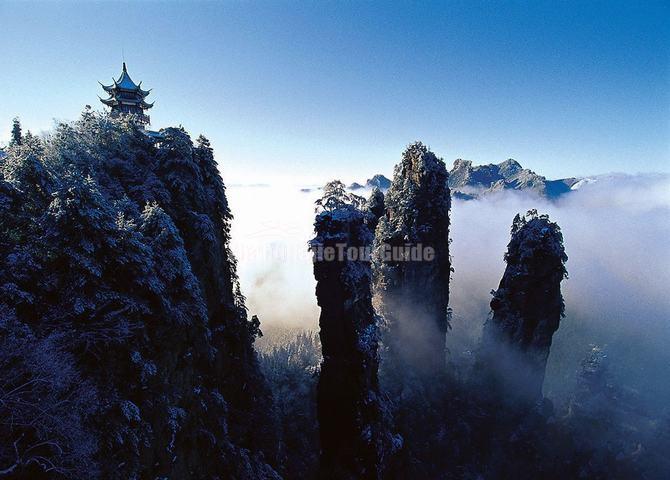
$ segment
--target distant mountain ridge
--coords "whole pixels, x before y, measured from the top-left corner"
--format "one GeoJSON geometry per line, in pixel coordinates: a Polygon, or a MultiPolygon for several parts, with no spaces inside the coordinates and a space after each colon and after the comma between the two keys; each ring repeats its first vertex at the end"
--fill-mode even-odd
{"type": "MultiPolygon", "coordinates": [[[[453,197],[465,200],[475,199],[484,195],[504,190],[530,191],[547,198],[554,199],[580,186],[582,179],[573,177],[555,180],[549,180],[545,177],[521,166],[517,161],[510,159],[498,164],[474,165],[471,160],[456,159],[449,173],[449,179],[448,183],[453,197]]],[[[377,174],[363,184],[355,182],[348,186],[348,190],[357,190],[376,187],[384,191],[390,187],[392,181],[383,175],[377,174]]]]}
{"type": "Polygon", "coordinates": [[[389,188],[391,184],[391,180],[381,174],[376,174],[371,178],[366,180],[365,185],[355,182],[346,187],[350,190],[355,190],[367,188],[378,188],[381,190],[385,190],[389,188]]]}
{"type": "Polygon", "coordinates": [[[549,198],[556,198],[570,191],[580,179],[576,178],[570,178],[551,180],[528,169],[523,168],[516,160],[509,159],[499,164],[493,164],[473,166],[473,161],[457,159],[449,173],[449,186],[455,198],[472,199],[490,193],[503,190],[533,191],[542,196],[549,198]]]}

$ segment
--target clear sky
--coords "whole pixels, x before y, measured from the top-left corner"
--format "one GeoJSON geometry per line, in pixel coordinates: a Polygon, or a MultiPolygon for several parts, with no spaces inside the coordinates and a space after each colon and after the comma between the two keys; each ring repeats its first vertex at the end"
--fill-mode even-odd
{"type": "Polygon", "coordinates": [[[280,178],[303,182],[341,177],[345,181],[359,180],[378,172],[389,174],[406,144],[420,138],[450,165],[455,158],[471,159],[476,163],[497,163],[511,157],[549,178],[610,172],[670,171],[670,5],[667,1],[437,2],[231,2],[35,3],[0,0],[0,142],[7,142],[12,117],[19,115],[25,128],[37,132],[51,128],[54,119],[73,120],[87,103],[103,109],[96,96],[103,93],[96,81],[109,82],[120,73],[123,56],[133,79],[154,90],[148,99],[157,101],[151,113],[153,128],[182,124],[192,135],[203,133],[212,140],[227,182],[267,182],[280,178]]]}

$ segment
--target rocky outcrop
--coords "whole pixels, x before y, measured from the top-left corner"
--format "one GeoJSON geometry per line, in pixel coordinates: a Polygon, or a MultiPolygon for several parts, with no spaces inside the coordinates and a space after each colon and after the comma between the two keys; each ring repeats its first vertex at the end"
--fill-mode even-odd
{"type": "Polygon", "coordinates": [[[372,305],[370,262],[352,252],[371,246],[372,234],[367,226],[368,214],[359,209],[363,199],[346,193],[341,182],[332,182],[324,188],[324,197],[317,203],[321,211],[316,215],[315,226],[316,237],[310,243],[315,256],[314,275],[317,282],[316,294],[321,313],[319,320],[323,358],[318,386],[317,403],[321,445],[320,477],[330,479],[377,479],[381,476],[384,438],[378,379],[378,338],[376,317],[372,305]]]}
{"type": "Polygon", "coordinates": [[[538,215],[536,211],[529,211],[525,217],[516,216],[512,225],[511,238],[505,257],[507,267],[491,302],[492,316],[485,324],[479,362],[486,372],[484,386],[498,395],[502,395],[507,399],[533,402],[541,398],[546,365],[554,332],[558,329],[564,306],[560,285],[567,274],[564,264],[567,259],[559,226],[544,215],[538,215]]]}
{"type": "Polygon", "coordinates": [[[380,219],[376,230],[374,254],[375,286],[379,310],[383,316],[387,327],[383,342],[387,348],[388,370],[398,375],[415,374],[429,376],[445,369],[445,344],[448,321],[449,282],[451,271],[449,252],[449,225],[450,193],[447,184],[448,176],[444,162],[421,143],[414,143],[404,151],[401,162],[395,167],[393,182],[385,197],[385,213],[380,219]]]}
{"type": "Polygon", "coordinates": [[[373,234],[379,221],[385,211],[385,202],[384,195],[380,189],[374,188],[367,202],[365,207],[370,216],[369,223],[369,228],[373,234]]]}
{"type": "Polygon", "coordinates": [[[212,368],[206,379],[227,398],[230,419],[228,427],[247,447],[263,450],[270,460],[276,455],[271,394],[259,369],[253,344],[257,327],[248,320],[244,299],[239,289],[235,258],[230,248],[230,224],[232,214],[228,206],[225,189],[209,141],[201,135],[194,146],[182,129],[166,129],[159,153],[159,177],[167,186],[172,200],[166,204],[166,210],[174,220],[183,238],[186,251],[194,273],[198,279],[207,308],[211,340],[215,352],[212,368]]]}

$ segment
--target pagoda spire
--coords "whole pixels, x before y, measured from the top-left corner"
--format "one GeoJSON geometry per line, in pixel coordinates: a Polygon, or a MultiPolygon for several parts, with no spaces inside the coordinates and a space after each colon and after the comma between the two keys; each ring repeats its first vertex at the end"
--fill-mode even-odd
{"type": "Polygon", "coordinates": [[[116,115],[123,114],[134,115],[142,125],[148,125],[150,122],[150,118],[144,111],[153,107],[153,103],[146,103],[145,98],[149,95],[150,91],[141,89],[141,83],[137,84],[132,80],[127,71],[125,60],[122,65],[122,72],[119,78],[113,81],[112,85],[105,85],[101,83],[102,87],[109,96],[107,99],[99,98],[104,105],[111,107],[111,114],[116,115]]]}

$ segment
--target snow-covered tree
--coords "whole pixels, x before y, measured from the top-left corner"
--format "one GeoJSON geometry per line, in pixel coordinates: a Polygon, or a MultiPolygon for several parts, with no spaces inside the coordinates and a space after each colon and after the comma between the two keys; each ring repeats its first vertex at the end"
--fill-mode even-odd
{"type": "Polygon", "coordinates": [[[315,478],[318,470],[319,458],[319,432],[317,416],[317,385],[321,360],[321,347],[318,334],[310,331],[300,331],[293,337],[271,345],[259,356],[263,371],[271,386],[281,427],[281,465],[280,472],[284,478],[315,478]]]}
{"type": "Polygon", "coordinates": [[[75,365],[75,360],[63,347],[64,339],[56,334],[43,338],[36,337],[27,326],[19,321],[0,306],[0,419],[0,478],[25,478],[36,479],[59,478],[96,478],[99,474],[94,457],[97,450],[97,436],[87,423],[96,410],[98,400],[95,387],[89,382],[82,379],[75,365]]]}
{"type": "Polygon", "coordinates": [[[214,153],[209,140],[201,134],[196,141],[196,146],[194,150],[194,156],[200,167],[206,198],[211,209],[216,212],[219,218],[228,225],[232,217],[228,204],[225,186],[222,180],[218,165],[214,157],[214,153]]]}
{"type": "Polygon", "coordinates": [[[10,146],[17,146],[22,144],[22,129],[19,118],[14,118],[13,120],[11,134],[10,146]]]}
{"type": "Polygon", "coordinates": [[[202,196],[203,181],[200,169],[197,161],[194,157],[194,147],[190,137],[183,128],[168,128],[161,131],[164,138],[158,151],[159,175],[168,188],[172,196],[172,201],[188,205],[197,202],[202,196]]]}
{"type": "Polygon", "coordinates": [[[164,303],[166,312],[171,321],[183,325],[192,325],[196,323],[207,324],[207,318],[203,300],[201,296],[199,284],[192,272],[182,240],[177,229],[169,216],[156,204],[148,204],[143,211],[139,230],[153,253],[153,269],[160,282],[159,296],[164,303]]]}

